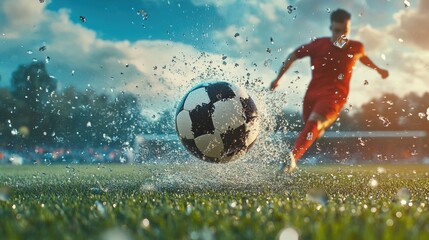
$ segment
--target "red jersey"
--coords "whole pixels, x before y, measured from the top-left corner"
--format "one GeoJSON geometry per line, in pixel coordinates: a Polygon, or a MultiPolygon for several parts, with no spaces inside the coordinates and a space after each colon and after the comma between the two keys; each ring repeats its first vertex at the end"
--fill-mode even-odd
{"type": "Polygon", "coordinates": [[[320,38],[307,44],[297,48],[295,51],[296,58],[302,58],[308,55],[311,59],[312,78],[307,90],[307,95],[325,95],[332,96],[332,94],[338,94],[345,98],[348,97],[350,80],[351,79],[353,67],[358,59],[364,54],[364,46],[360,42],[351,40],[342,48],[334,46],[330,38],[324,37],[326,38],[320,38]]]}

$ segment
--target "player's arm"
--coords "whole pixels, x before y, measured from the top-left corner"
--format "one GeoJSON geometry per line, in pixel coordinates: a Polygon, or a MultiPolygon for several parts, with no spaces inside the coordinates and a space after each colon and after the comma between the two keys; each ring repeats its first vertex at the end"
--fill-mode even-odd
{"type": "Polygon", "coordinates": [[[297,57],[295,53],[296,52],[292,52],[287,58],[285,62],[283,64],[276,78],[271,84],[271,90],[274,90],[279,84],[279,82],[281,78],[284,74],[290,67],[292,64],[297,58],[297,57]]]}
{"type": "Polygon", "coordinates": [[[362,55],[364,56],[360,57],[360,62],[364,64],[364,65],[373,69],[377,71],[383,79],[387,78],[389,74],[387,70],[380,68],[367,56],[366,55],[362,55]]]}

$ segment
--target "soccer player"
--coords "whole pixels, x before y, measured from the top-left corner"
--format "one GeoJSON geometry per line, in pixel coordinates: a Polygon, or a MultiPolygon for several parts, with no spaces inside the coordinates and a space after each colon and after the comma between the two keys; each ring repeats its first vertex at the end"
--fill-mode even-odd
{"type": "Polygon", "coordinates": [[[276,78],[271,84],[271,89],[274,90],[279,85],[279,81],[295,60],[309,56],[311,61],[312,77],[303,101],[303,112],[304,128],[299,134],[288,159],[282,165],[282,171],[287,172],[291,172],[296,166],[296,162],[307,150],[313,143],[318,138],[323,134],[324,130],[330,126],[337,118],[341,109],[346,102],[349,91],[349,85],[352,74],[352,70],[357,60],[378,72],[383,79],[388,77],[388,71],[380,68],[365,54],[363,44],[357,41],[347,39],[350,29],[350,24],[351,14],[342,9],[337,9],[331,13],[330,19],[331,21],[330,29],[333,36],[320,38],[299,47],[287,57],[276,78]]]}

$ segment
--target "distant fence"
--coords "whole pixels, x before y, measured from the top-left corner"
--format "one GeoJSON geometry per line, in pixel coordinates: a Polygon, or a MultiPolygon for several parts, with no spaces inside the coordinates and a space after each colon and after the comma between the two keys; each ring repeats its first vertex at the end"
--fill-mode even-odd
{"type": "MultiPolygon", "coordinates": [[[[426,138],[427,136],[426,131],[328,131],[324,133],[323,138],[383,138],[426,138]]],[[[179,141],[177,134],[145,134],[140,136],[146,141],[179,141]]],[[[272,137],[279,137],[283,138],[288,139],[296,138],[299,133],[297,132],[288,132],[286,133],[274,133],[272,137]]]]}
{"type": "MultiPolygon", "coordinates": [[[[322,138],[318,140],[316,145],[309,149],[307,156],[313,156],[324,157],[328,159],[348,159],[352,158],[362,160],[391,160],[393,161],[405,159],[429,158],[429,148],[428,133],[425,131],[326,131],[322,138]]],[[[159,156],[167,153],[180,154],[180,141],[177,134],[146,134],[139,136],[141,147],[146,150],[148,156],[159,156]]],[[[274,132],[271,136],[273,139],[289,141],[293,145],[293,140],[298,136],[299,132],[290,132],[284,133],[274,132]]],[[[269,137],[270,135],[264,135],[269,137]]]]}

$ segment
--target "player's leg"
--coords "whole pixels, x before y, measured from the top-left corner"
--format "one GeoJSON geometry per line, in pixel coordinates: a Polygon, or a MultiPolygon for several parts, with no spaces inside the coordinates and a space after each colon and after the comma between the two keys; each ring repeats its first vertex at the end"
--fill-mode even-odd
{"type": "Polygon", "coordinates": [[[302,156],[307,150],[314,142],[318,138],[320,134],[328,126],[328,119],[323,115],[313,111],[310,115],[304,126],[304,129],[300,132],[292,150],[293,158],[294,156],[295,161],[299,160],[302,156]]]}
{"type": "Polygon", "coordinates": [[[296,163],[314,142],[317,138],[321,136],[326,128],[327,128],[335,121],[338,116],[341,109],[345,102],[345,100],[340,101],[327,98],[317,100],[311,108],[311,112],[307,117],[304,111],[304,117],[307,121],[305,122],[304,129],[300,132],[292,150],[290,160],[291,158],[291,162],[290,166],[283,169],[287,172],[291,172],[296,166],[296,163]]]}
{"type": "Polygon", "coordinates": [[[292,150],[293,156],[296,161],[302,157],[302,156],[314,142],[316,140],[323,135],[325,129],[329,127],[337,118],[341,109],[345,102],[346,101],[333,101],[329,99],[325,99],[317,102],[314,106],[313,110],[309,116],[305,124],[304,128],[299,135],[296,141],[292,150]]]}
{"type": "MultiPolygon", "coordinates": [[[[286,172],[290,173],[291,172],[296,168],[296,164],[297,160],[295,157],[294,151],[290,151],[281,164],[279,173],[280,172],[286,172]]],[[[303,105],[303,114],[302,116],[304,123],[307,123],[313,110],[314,106],[316,102],[315,99],[308,95],[307,94],[304,98],[303,105]]],[[[303,135],[303,130],[300,135],[303,135]]]]}

